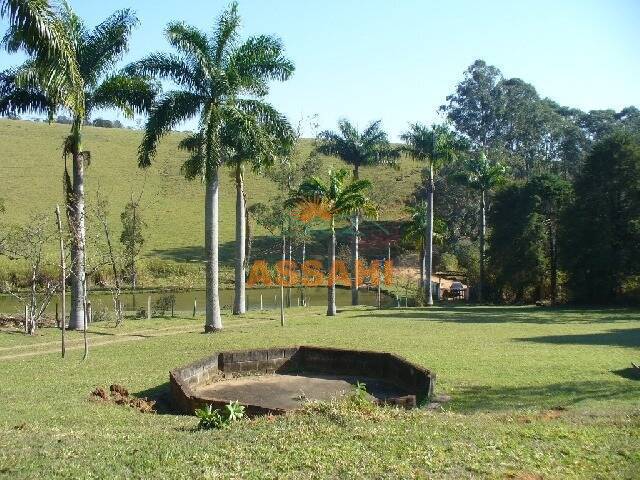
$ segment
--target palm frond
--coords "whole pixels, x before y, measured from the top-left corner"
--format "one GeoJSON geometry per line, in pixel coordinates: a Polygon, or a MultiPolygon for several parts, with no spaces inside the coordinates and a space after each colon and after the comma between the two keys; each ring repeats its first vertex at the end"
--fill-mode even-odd
{"type": "Polygon", "coordinates": [[[181,22],[171,22],[166,29],[166,35],[169,43],[188,58],[190,58],[205,72],[211,75],[214,68],[210,58],[210,47],[209,42],[205,34],[198,29],[181,22]]]}
{"type": "Polygon", "coordinates": [[[212,43],[214,62],[217,66],[222,65],[229,51],[233,49],[238,36],[238,31],[240,27],[240,18],[238,12],[238,4],[234,1],[230,5],[222,14],[219,18],[213,36],[212,43]]]}
{"type": "Polygon", "coordinates": [[[186,178],[191,180],[197,178],[203,178],[205,174],[205,166],[206,164],[204,150],[204,141],[202,133],[199,132],[186,137],[179,142],[179,148],[190,153],[190,155],[181,167],[181,171],[186,178]]]}
{"type": "Polygon", "coordinates": [[[81,74],[87,83],[92,84],[97,82],[98,78],[114,66],[128,50],[130,36],[132,31],[139,23],[137,16],[130,9],[118,10],[94,28],[91,32],[84,35],[78,47],[78,62],[81,74]]]}
{"type": "Polygon", "coordinates": [[[229,69],[233,71],[239,86],[248,92],[258,96],[265,96],[268,92],[267,80],[274,80],[285,81],[289,79],[295,68],[293,62],[284,55],[284,47],[281,40],[275,37],[267,35],[263,35],[250,38],[233,52],[229,62],[229,69]]]}
{"type": "Polygon", "coordinates": [[[123,71],[127,75],[146,77],[154,77],[163,80],[170,80],[183,87],[190,89],[201,89],[203,84],[197,80],[202,77],[194,68],[180,57],[176,55],[167,53],[154,53],[141,60],[129,64],[123,71]]]}
{"type": "Polygon", "coordinates": [[[152,160],[155,155],[158,142],[163,136],[180,123],[196,115],[203,105],[204,99],[200,96],[191,92],[179,91],[170,91],[164,95],[151,109],[149,113],[149,117],[146,124],[142,142],[138,150],[138,154],[139,166],[144,168],[150,166],[152,160]]]}
{"type": "Polygon", "coordinates": [[[49,97],[36,86],[32,85],[20,85],[17,80],[16,75],[16,70],[7,70],[0,73],[0,115],[32,113],[45,114],[52,116],[56,109],[55,105],[50,101],[49,97]]]}
{"type": "MultiPolygon", "coordinates": [[[[75,85],[82,85],[82,78],[77,65],[74,44],[62,21],[63,12],[58,13],[50,5],[48,1],[40,0],[0,0],[0,16],[7,18],[9,22],[9,36],[5,36],[5,46],[12,51],[24,50],[41,72],[41,79],[43,83],[43,88],[60,90],[62,84],[67,83],[75,85]]],[[[65,96],[67,104],[65,106],[79,113],[84,113],[84,100],[82,94],[77,90],[65,96]]]]}
{"type": "Polygon", "coordinates": [[[115,75],[104,80],[93,92],[91,98],[87,100],[87,112],[94,108],[110,108],[114,107],[119,109],[124,113],[127,118],[132,118],[135,113],[144,113],[151,109],[155,98],[159,91],[159,86],[156,82],[146,78],[123,75],[115,75]]]}

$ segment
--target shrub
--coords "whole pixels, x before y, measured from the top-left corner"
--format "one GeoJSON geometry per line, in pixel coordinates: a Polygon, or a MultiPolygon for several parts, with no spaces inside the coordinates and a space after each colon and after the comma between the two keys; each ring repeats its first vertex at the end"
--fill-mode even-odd
{"type": "Polygon", "coordinates": [[[164,295],[159,298],[154,302],[152,310],[152,316],[165,316],[166,311],[171,311],[172,307],[175,303],[176,298],[174,294],[167,294],[169,295],[164,295]]]}
{"type": "Polygon", "coordinates": [[[221,429],[229,427],[233,422],[242,419],[244,415],[245,408],[236,401],[228,404],[222,409],[213,409],[212,405],[208,405],[203,409],[198,409],[194,412],[199,419],[198,429],[221,429]]]}

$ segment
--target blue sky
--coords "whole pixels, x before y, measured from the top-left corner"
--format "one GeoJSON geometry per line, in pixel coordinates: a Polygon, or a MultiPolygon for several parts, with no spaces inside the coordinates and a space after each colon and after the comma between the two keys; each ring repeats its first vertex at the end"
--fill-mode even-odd
{"type": "MultiPolygon", "coordinates": [[[[432,122],[438,120],[437,109],[462,77],[463,71],[478,57],[501,69],[505,76],[519,77],[535,86],[541,95],[550,97],[562,104],[583,109],[620,108],[629,105],[640,106],[640,54],[640,0],[495,1],[345,0],[241,0],[239,4],[245,35],[268,33],[280,35],[297,67],[294,77],[286,83],[273,85],[269,100],[297,123],[301,117],[317,114],[321,129],[333,127],[339,117],[347,117],[362,127],[370,120],[381,118],[393,140],[413,121],[432,122]]],[[[131,7],[137,12],[142,24],[134,34],[128,60],[136,59],[152,51],[167,49],[162,29],[169,20],[182,20],[206,30],[227,2],[216,0],[156,1],[150,0],[113,0],[106,2],[70,0],[77,12],[92,26],[117,9],[131,7]]],[[[1,52],[0,67],[5,68],[19,62],[19,58],[1,52]]],[[[107,112],[106,117],[116,118],[116,113],[107,112]]]]}

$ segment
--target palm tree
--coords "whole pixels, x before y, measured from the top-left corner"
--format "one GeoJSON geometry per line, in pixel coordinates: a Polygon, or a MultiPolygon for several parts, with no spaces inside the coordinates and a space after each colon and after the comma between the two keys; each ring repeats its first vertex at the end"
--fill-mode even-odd
{"type": "MultiPolygon", "coordinates": [[[[416,250],[420,252],[420,281],[419,286],[423,289],[426,284],[426,268],[425,229],[427,228],[428,208],[426,202],[420,201],[406,210],[409,215],[409,220],[403,224],[402,241],[410,245],[416,250]]],[[[434,224],[434,242],[440,244],[443,242],[446,229],[446,223],[440,219],[435,219],[434,224]]]]}
{"type": "Polygon", "coordinates": [[[84,23],[65,3],[64,8],[57,11],[49,9],[47,18],[52,22],[59,47],[48,49],[26,48],[24,39],[27,34],[18,25],[12,26],[3,41],[12,52],[23,48],[33,54],[22,66],[3,72],[0,76],[0,114],[28,112],[46,114],[51,119],[59,109],[69,111],[72,116],[71,132],[64,142],[63,155],[72,157],[72,180],[68,176],[65,164],[65,181],[67,193],[67,210],[71,234],[72,271],[71,284],[72,305],[69,328],[84,329],[85,269],[85,202],[84,185],[85,167],[91,160],[90,152],[82,148],[82,127],[94,109],[117,108],[129,117],[150,107],[156,92],[156,85],[145,78],[114,73],[114,67],[128,49],[129,38],[132,30],[139,22],[130,10],[117,11],[90,31],[84,23]],[[69,45],[73,47],[70,54],[66,49],[69,45]],[[66,61],[67,67],[59,66],[66,61]]]}
{"type": "Polygon", "coordinates": [[[236,189],[236,241],[235,264],[235,295],[233,309],[233,315],[246,313],[246,290],[245,281],[246,259],[246,204],[247,200],[244,185],[244,172],[246,163],[250,164],[252,169],[258,172],[273,166],[276,160],[285,158],[293,146],[293,130],[284,116],[274,114],[273,118],[259,118],[257,123],[241,123],[233,120],[224,125],[222,132],[223,143],[227,148],[227,162],[234,170],[236,189]]]}
{"type": "Polygon", "coordinates": [[[403,149],[410,157],[416,160],[427,162],[428,176],[426,191],[426,198],[427,206],[425,226],[426,268],[426,281],[424,285],[427,302],[427,305],[433,305],[433,298],[431,284],[431,278],[433,271],[433,221],[434,215],[433,211],[434,177],[438,169],[445,163],[453,160],[456,156],[456,152],[460,147],[454,133],[445,125],[434,125],[430,128],[420,123],[410,124],[409,130],[400,137],[405,143],[403,149]]]}
{"type": "MultiPolygon", "coordinates": [[[[338,123],[338,131],[323,131],[318,136],[319,144],[316,148],[317,152],[327,155],[335,156],[353,167],[353,178],[359,181],[359,167],[364,166],[391,164],[398,156],[397,149],[392,148],[388,140],[387,135],[382,129],[381,120],[371,122],[361,134],[355,126],[345,119],[341,119],[338,123]]],[[[354,233],[352,251],[352,268],[353,276],[351,285],[352,299],[352,305],[358,305],[358,286],[359,228],[360,215],[356,210],[352,218],[352,222],[354,233]]]]}
{"type": "Polygon", "coordinates": [[[328,214],[331,234],[330,251],[330,268],[328,290],[328,302],[327,315],[332,316],[336,315],[335,292],[335,268],[336,246],[335,222],[337,217],[345,217],[358,212],[363,215],[375,217],[377,210],[367,197],[366,193],[371,187],[371,183],[367,180],[353,180],[348,184],[346,179],[349,173],[346,169],[340,169],[336,171],[329,171],[329,180],[326,184],[316,176],[303,182],[289,200],[289,204],[302,205],[309,201],[321,204],[328,214]]]}
{"type": "Polygon", "coordinates": [[[139,166],[144,168],[150,165],[162,136],[184,121],[195,117],[199,118],[198,137],[199,144],[185,166],[187,177],[201,177],[205,184],[205,244],[207,297],[205,331],[210,332],[222,329],[218,287],[218,223],[219,167],[228,159],[234,145],[225,145],[224,130],[233,131],[228,125],[243,125],[246,132],[259,130],[259,123],[275,123],[282,117],[272,106],[262,100],[268,94],[268,80],[288,80],[294,69],[292,62],[285,57],[282,42],[275,37],[263,35],[249,38],[243,44],[238,41],[240,21],[235,2],[220,16],[211,35],[207,35],[198,29],[181,23],[169,23],[166,32],[167,40],[178,51],[178,55],[166,53],[155,53],[129,66],[129,72],[173,81],[180,89],[165,92],[151,110],[139,152],[139,166]]]}
{"type": "Polygon", "coordinates": [[[478,300],[482,303],[483,295],[484,276],[485,268],[485,247],[486,225],[486,197],[492,190],[503,183],[506,178],[506,167],[499,162],[491,162],[484,152],[480,152],[468,159],[463,165],[463,169],[456,177],[464,184],[480,193],[480,207],[479,211],[480,217],[480,272],[478,290],[478,300]]]}

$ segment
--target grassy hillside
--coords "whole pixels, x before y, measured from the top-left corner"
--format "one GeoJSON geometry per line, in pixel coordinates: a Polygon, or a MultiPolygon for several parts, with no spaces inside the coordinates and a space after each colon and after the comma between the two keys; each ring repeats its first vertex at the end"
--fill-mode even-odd
{"type": "MultiPolygon", "coordinates": [[[[156,161],[152,167],[145,171],[138,169],[136,155],[141,136],[139,131],[85,127],[83,146],[92,153],[92,161],[86,173],[87,203],[89,211],[95,204],[97,190],[109,200],[112,227],[116,235],[120,234],[120,213],[132,195],[136,196],[143,192],[141,203],[148,226],[143,254],[157,268],[159,258],[176,264],[202,259],[203,239],[203,187],[199,181],[187,181],[180,175],[180,167],[186,156],[176,146],[184,134],[177,133],[167,136],[161,144],[156,161]]],[[[53,212],[56,202],[62,203],[62,176],[64,163],[61,154],[62,143],[69,130],[68,125],[34,123],[25,121],[0,120],[0,197],[5,199],[6,212],[0,220],[4,224],[21,223],[37,212],[53,212]]],[[[420,165],[410,160],[402,160],[399,171],[388,168],[363,168],[362,177],[371,179],[374,184],[373,196],[381,206],[381,220],[398,220],[403,214],[403,203],[419,179],[420,165]]],[[[226,167],[222,174],[220,209],[220,242],[222,259],[228,266],[233,257],[235,197],[233,181],[226,167]]],[[[247,173],[247,191],[249,203],[266,200],[275,193],[273,184],[263,176],[247,173]]],[[[88,221],[89,236],[97,234],[97,227],[90,214],[88,221]]],[[[304,141],[300,154],[306,154],[312,147],[311,141],[304,141]]],[[[323,162],[326,168],[340,162],[324,157],[323,162]]],[[[268,247],[270,240],[257,238],[256,243],[268,247]]],[[[258,227],[255,232],[258,236],[267,234],[258,227]]]]}

